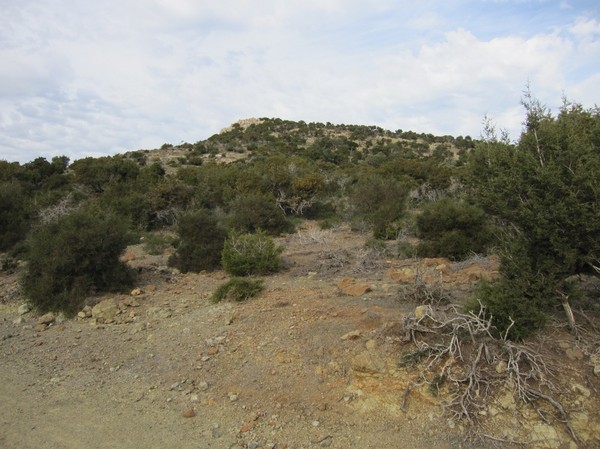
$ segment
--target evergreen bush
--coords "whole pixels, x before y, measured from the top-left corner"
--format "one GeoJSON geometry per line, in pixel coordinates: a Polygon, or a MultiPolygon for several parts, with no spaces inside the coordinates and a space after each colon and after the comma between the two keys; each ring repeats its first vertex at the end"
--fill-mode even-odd
{"type": "Polygon", "coordinates": [[[225,239],[227,234],[215,216],[208,210],[201,209],[180,216],[177,223],[177,232],[179,240],[175,253],[169,259],[169,265],[177,268],[182,272],[198,272],[204,270],[218,269],[225,239]]]}
{"type": "Polygon", "coordinates": [[[24,292],[33,306],[42,312],[51,311],[60,311],[70,314],[76,313],[82,305],[86,296],[92,293],[121,290],[132,285],[133,275],[131,270],[118,258],[127,246],[127,229],[123,222],[112,215],[81,209],[37,228],[30,237],[26,255],[27,269],[23,279],[24,292]]]}
{"type": "Polygon", "coordinates": [[[254,280],[245,278],[234,277],[224,284],[219,287],[213,294],[211,297],[212,302],[216,303],[226,299],[237,301],[243,301],[255,297],[264,290],[264,281],[259,279],[254,280]]]}
{"type": "Polygon", "coordinates": [[[259,275],[273,273],[278,271],[280,267],[280,256],[283,251],[283,247],[276,246],[275,241],[263,231],[259,230],[254,234],[239,234],[235,232],[231,232],[225,242],[222,254],[222,263],[224,270],[235,276],[259,275]]]}

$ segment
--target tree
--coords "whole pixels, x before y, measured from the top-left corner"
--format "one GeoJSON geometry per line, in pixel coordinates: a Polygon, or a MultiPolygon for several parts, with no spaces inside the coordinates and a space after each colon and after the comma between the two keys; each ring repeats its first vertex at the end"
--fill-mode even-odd
{"type": "Polygon", "coordinates": [[[575,326],[568,298],[573,291],[572,276],[581,273],[600,275],[600,170],[600,112],[598,108],[586,110],[579,104],[564,103],[556,118],[527,92],[523,103],[526,110],[525,129],[516,145],[497,139],[492,128],[488,128],[488,139],[477,146],[471,162],[471,179],[474,196],[485,210],[499,218],[505,224],[504,247],[501,256],[501,270],[504,280],[518,291],[523,301],[533,302],[540,307],[548,306],[552,300],[559,299],[568,314],[570,325],[575,326]]]}
{"type": "Polygon", "coordinates": [[[207,210],[201,209],[180,216],[177,223],[177,230],[179,238],[179,244],[176,251],[169,259],[169,265],[173,266],[184,272],[198,272],[202,270],[211,270],[219,267],[221,258],[221,254],[226,236],[226,232],[221,226],[217,218],[207,210]]]}
{"type": "Polygon", "coordinates": [[[94,292],[115,291],[120,290],[131,285],[133,278],[131,271],[118,259],[127,244],[126,226],[113,215],[81,209],[37,228],[29,239],[26,258],[27,270],[23,279],[24,292],[34,306],[41,311],[63,311],[69,314],[75,314],[84,302],[86,296],[94,292]]]}

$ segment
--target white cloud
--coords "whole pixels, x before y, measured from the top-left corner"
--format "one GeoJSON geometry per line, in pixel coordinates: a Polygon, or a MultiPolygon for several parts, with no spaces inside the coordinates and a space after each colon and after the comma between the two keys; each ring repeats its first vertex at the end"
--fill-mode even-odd
{"type": "Polygon", "coordinates": [[[438,2],[352,1],[270,1],[257,3],[244,0],[221,2],[178,0],[85,2],[24,0],[12,3],[3,13],[9,26],[0,32],[0,77],[0,158],[30,160],[39,155],[66,154],[73,158],[161,145],[165,142],[194,141],[205,138],[241,117],[273,116],[299,120],[369,124],[427,132],[478,136],[483,115],[487,113],[516,137],[520,129],[519,98],[528,79],[536,95],[549,104],[559,104],[562,92],[587,104],[589,98],[597,98],[600,24],[573,7],[573,17],[559,26],[525,34],[521,32],[482,35],[475,31],[474,11],[465,9],[446,15],[452,8],[471,5],[467,0],[455,0],[440,6],[438,2]]]}

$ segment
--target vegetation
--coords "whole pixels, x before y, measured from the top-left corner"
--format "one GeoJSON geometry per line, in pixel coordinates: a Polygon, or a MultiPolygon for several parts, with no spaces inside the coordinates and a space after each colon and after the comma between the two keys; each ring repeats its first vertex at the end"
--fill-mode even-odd
{"type": "Polygon", "coordinates": [[[574,320],[568,298],[574,293],[573,274],[600,274],[600,156],[600,113],[598,109],[586,110],[581,105],[565,103],[556,118],[547,109],[527,95],[524,102],[527,111],[526,128],[516,146],[497,138],[490,126],[487,140],[478,145],[473,155],[470,168],[473,195],[486,212],[500,219],[504,226],[501,250],[501,263],[502,283],[482,291],[482,301],[494,314],[495,324],[504,330],[511,319],[516,321],[512,332],[520,334],[536,328],[543,320],[518,322],[517,317],[525,317],[533,312],[537,315],[546,311],[558,300],[562,304],[573,328],[574,320]]]}
{"type": "Polygon", "coordinates": [[[283,247],[279,247],[275,245],[274,240],[263,231],[260,230],[253,234],[239,234],[235,232],[231,232],[225,242],[222,254],[222,264],[225,271],[235,276],[260,275],[274,273],[278,271],[280,267],[280,256],[283,251],[283,247]]]}
{"type": "Polygon", "coordinates": [[[236,277],[232,277],[229,281],[222,285],[215,291],[211,297],[211,301],[216,303],[223,300],[244,301],[254,297],[261,293],[264,289],[264,281],[259,279],[252,279],[236,277]]]}
{"type": "Polygon", "coordinates": [[[237,124],[205,141],[162,146],[160,160],[154,151],[138,151],[111,157],[87,158],[71,162],[66,157],[38,158],[23,165],[0,160],[0,247],[5,261],[26,258],[29,265],[24,290],[40,310],[74,310],[87,293],[125,286],[131,279],[116,259],[130,238],[144,236],[147,250],[159,254],[170,244],[176,248],[168,263],[184,272],[223,268],[234,276],[274,273],[280,268],[282,250],[271,237],[294,231],[294,224],[305,218],[318,220],[323,229],[345,223],[374,235],[369,247],[373,252],[385,247],[383,240],[396,239],[396,255],[443,256],[459,262],[473,253],[498,252],[501,260],[501,281],[480,286],[469,307],[475,313],[485,306],[498,333],[520,340],[542,326],[551,310],[561,304],[574,327],[570,303],[578,296],[574,275],[600,275],[600,110],[566,102],[555,117],[527,93],[525,97],[526,118],[524,131],[516,144],[496,135],[494,127],[486,123],[485,138],[441,136],[367,126],[297,122],[264,118],[237,124]],[[49,256],[64,247],[65,256],[49,256]],[[177,231],[174,241],[161,237],[177,231]],[[225,162],[225,155],[235,155],[235,161],[225,162]],[[165,159],[175,149],[177,156],[165,159]]]}
{"type": "Polygon", "coordinates": [[[417,227],[417,235],[421,240],[417,249],[418,255],[426,257],[447,257],[452,260],[462,260],[475,253],[479,254],[485,253],[492,240],[492,234],[489,220],[484,211],[476,206],[450,198],[444,198],[425,206],[422,212],[416,219],[417,227]]]}
{"type": "Polygon", "coordinates": [[[169,264],[183,272],[198,272],[204,270],[212,270],[219,267],[221,254],[227,233],[222,227],[217,218],[208,210],[200,209],[180,216],[177,223],[177,230],[179,241],[175,252],[169,259],[169,264]]]}
{"type": "Polygon", "coordinates": [[[41,311],[61,311],[72,315],[80,309],[87,295],[94,293],[121,290],[132,285],[133,277],[127,266],[118,259],[127,245],[127,230],[123,222],[113,215],[82,209],[36,228],[28,242],[28,250],[25,258],[27,262],[27,270],[23,280],[23,286],[25,293],[33,305],[41,311]]]}

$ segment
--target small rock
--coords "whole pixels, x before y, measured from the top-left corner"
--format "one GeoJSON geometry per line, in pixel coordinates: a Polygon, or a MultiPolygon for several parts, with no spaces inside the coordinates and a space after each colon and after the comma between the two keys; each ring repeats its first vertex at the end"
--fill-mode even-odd
{"type": "Polygon", "coordinates": [[[501,374],[507,371],[507,364],[505,361],[501,360],[496,366],[495,369],[497,373],[501,374]]]}
{"type": "Polygon", "coordinates": [[[314,427],[318,427],[320,426],[320,422],[317,420],[313,421],[312,422],[312,426],[314,427]]]}
{"type": "Polygon", "coordinates": [[[30,312],[32,309],[31,305],[27,303],[25,303],[18,307],[18,314],[20,315],[24,315],[30,312]]]}
{"type": "Polygon", "coordinates": [[[350,332],[349,332],[341,337],[341,340],[345,340],[343,341],[350,340],[355,340],[361,337],[362,333],[360,330],[355,330],[350,332]]]}
{"type": "Polygon", "coordinates": [[[47,326],[44,324],[38,324],[32,329],[36,332],[40,332],[46,330],[47,326]]]}
{"type": "Polygon", "coordinates": [[[149,293],[155,292],[157,290],[157,286],[153,284],[150,284],[145,287],[145,291],[149,293]]]}
{"type": "Polygon", "coordinates": [[[375,374],[382,373],[385,369],[385,364],[377,354],[372,352],[367,351],[363,351],[352,359],[352,369],[357,372],[365,374],[375,374]]]}
{"type": "Polygon", "coordinates": [[[198,388],[202,391],[207,391],[209,389],[209,385],[208,383],[203,381],[198,384],[198,388]]]}
{"type": "Polygon", "coordinates": [[[572,391],[576,392],[577,393],[586,398],[589,398],[591,395],[591,391],[587,388],[584,386],[580,384],[574,383],[572,386],[572,391]]]}
{"type": "Polygon", "coordinates": [[[200,401],[198,394],[194,394],[190,395],[190,402],[196,403],[200,401]]]}
{"type": "Polygon", "coordinates": [[[54,313],[50,312],[48,312],[40,317],[37,322],[41,325],[46,325],[50,324],[54,322],[56,317],[54,313]]]}
{"type": "Polygon", "coordinates": [[[431,311],[431,306],[427,305],[420,305],[415,308],[414,314],[416,319],[420,320],[431,314],[432,310],[431,311]]]}
{"type": "Polygon", "coordinates": [[[593,374],[597,376],[600,376],[600,356],[598,355],[594,355],[590,357],[590,361],[593,367],[593,374]]]}
{"type": "Polygon", "coordinates": [[[143,292],[140,288],[136,288],[131,291],[131,296],[139,296],[143,294],[143,292]]]}
{"type": "Polygon", "coordinates": [[[194,409],[192,408],[188,408],[181,413],[182,417],[187,418],[191,418],[196,416],[196,413],[194,409]]]}
{"type": "Polygon", "coordinates": [[[233,393],[229,393],[228,397],[231,402],[235,402],[238,401],[239,397],[237,394],[233,393]]]}
{"type": "Polygon", "coordinates": [[[13,324],[17,324],[18,325],[22,324],[26,321],[24,317],[20,316],[13,320],[13,324]]]}
{"type": "Polygon", "coordinates": [[[578,348],[574,346],[568,349],[566,349],[565,353],[567,357],[569,360],[576,361],[583,360],[585,356],[583,352],[578,348]]]}
{"type": "Polygon", "coordinates": [[[371,339],[366,342],[365,346],[367,350],[373,350],[377,348],[377,341],[373,339],[371,339]]]}

